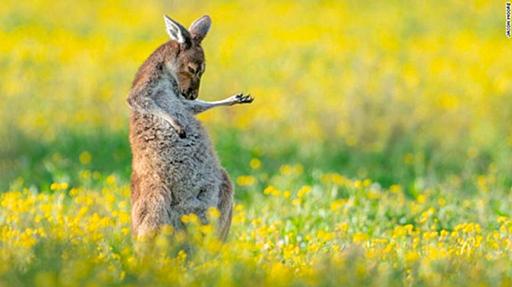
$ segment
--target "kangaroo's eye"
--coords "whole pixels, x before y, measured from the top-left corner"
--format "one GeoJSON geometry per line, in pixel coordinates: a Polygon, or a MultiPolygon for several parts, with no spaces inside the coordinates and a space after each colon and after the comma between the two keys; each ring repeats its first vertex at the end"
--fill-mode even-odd
{"type": "Polygon", "coordinates": [[[188,66],[187,68],[189,73],[195,74],[197,73],[197,69],[196,68],[192,66],[188,66]]]}

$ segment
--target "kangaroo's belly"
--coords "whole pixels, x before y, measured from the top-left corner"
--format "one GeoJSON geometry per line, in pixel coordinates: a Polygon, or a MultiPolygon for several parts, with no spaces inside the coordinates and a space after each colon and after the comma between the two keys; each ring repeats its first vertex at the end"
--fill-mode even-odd
{"type": "Polygon", "coordinates": [[[172,127],[167,123],[151,116],[144,116],[132,121],[130,132],[130,140],[132,145],[133,163],[133,172],[142,183],[138,191],[139,196],[145,193],[162,192],[170,193],[172,208],[182,214],[195,213],[203,217],[208,207],[217,206],[219,199],[219,190],[222,180],[222,171],[211,145],[210,140],[205,130],[195,118],[178,118],[185,126],[186,138],[180,138],[172,127]]]}

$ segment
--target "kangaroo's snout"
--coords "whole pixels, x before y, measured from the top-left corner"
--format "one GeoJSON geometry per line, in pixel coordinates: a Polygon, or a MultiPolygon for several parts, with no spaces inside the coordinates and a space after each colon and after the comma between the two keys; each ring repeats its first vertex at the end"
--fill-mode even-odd
{"type": "Polygon", "coordinates": [[[187,90],[182,90],[180,94],[188,100],[195,100],[198,96],[198,89],[189,89],[187,90]]]}
{"type": "Polygon", "coordinates": [[[181,95],[187,99],[192,100],[196,99],[198,96],[199,89],[200,85],[200,75],[189,73],[191,72],[182,70],[178,73],[177,77],[179,88],[181,95]]]}

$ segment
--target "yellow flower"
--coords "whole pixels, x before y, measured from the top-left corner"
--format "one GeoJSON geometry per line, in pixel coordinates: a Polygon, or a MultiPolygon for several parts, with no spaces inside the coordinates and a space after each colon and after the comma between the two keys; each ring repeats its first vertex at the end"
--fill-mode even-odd
{"type": "Polygon", "coordinates": [[[248,175],[246,176],[241,176],[237,177],[237,184],[241,186],[251,186],[255,184],[256,184],[256,178],[252,176],[248,175]]]}
{"type": "Polygon", "coordinates": [[[281,195],[281,191],[276,188],[273,186],[269,186],[264,189],[263,193],[267,195],[271,195],[275,197],[279,197],[281,195]]]}
{"type": "Polygon", "coordinates": [[[310,193],[312,189],[311,186],[307,186],[307,185],[302,187],[298,190],[297,194],[297,198],[301,199],[302,198],[307,194],[310,193]]]}
{"type": "Polygon", "coordinates": [[[331,232],[327,232],[323,230],[319,230],[318,232],[317,230],[317,238],[321,241],[330,241],[335,238],[335,234],[331,232]]]}
{"type": "Polygon", "coordinates": [[[255,170],[259,169],[261,166],[261,161],[259,159],[255,158],[251,159],[250,163],[250,167],[255,170]]]}
{"type": "Polygon", "coordinates": [[[404,258],[405,258],[405,261],[409,264],[413,263],[419,260],[420,259],[420,255],[416,252],[414,251],[407,251],[404,258]]]}
{"type": "Polygon", "coordinates": [[[356,234],[355,232],[352,239],[354,243],[362,243],[368,240],[368,238],[369,238],[367,234],[361,232],[357,232],[356,234]]]}
{"type": "Polygon", "coordinates": [[[86,165],[90,163],[92,159],[92,155],[87,151],[82,151],[84,152],[80,153],[79,158],[81,164],[86,165]]]}
{"type": "Polygon", "coordinates": [[[402,191],[402,187],[400,185],[396,184],[393,185],[389,188],[390,192],[395,193],[401,193],[402,191]]]}
{"type": "Polygon", "coordinates": [[[337,225],[336,226],[336,230],[341,233],[343,234],[347,233],[349,226],[349,224],[347,223],[341,223],[337,225]]]}
{"type": "Polygon", "coordinates": [[[60,183],[52,183],[50,186],[50,190],[55,191],[64,190],[68,189],[69,186],[68,183],[64,182],[60,183]]]}
{"type": "Polygon", "coordinates": [[[198,216],[196,214],[192,213],[184,215],[181,217],[181,221],[186,224],[190,224],[195,225],[199,224],[200,221],[198,216]]]}
{"type": "Polygon", "coordinates": [[[106,183],[109,185],[115,185],[117,181],[116,176],[112,175],[109,175],[106,179],[106,183]]]}
{"type": "Polygon", "coordinates": [[[330,210],[332,211],[336,211],[340,209],[345,205],[346,201],[347,200],[342,199],[338,199],[330,203],[330,210]]]}
{"type": "Polygon", "coordinates": [[[208,217],[211,219],[216,220],[220,217],[220,212],[217,208],[213,207],[210,207],[207,212],[208,213],[208,217]]]}

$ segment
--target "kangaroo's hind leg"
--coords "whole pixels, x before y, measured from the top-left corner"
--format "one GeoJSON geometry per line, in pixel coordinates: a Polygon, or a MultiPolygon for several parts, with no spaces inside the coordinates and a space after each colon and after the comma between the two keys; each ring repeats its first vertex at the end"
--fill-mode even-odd
{"type": "Polygon", "coordinates": [[[232,219],[233,201],[233,187],[228,175],[226,171],[222,169],[222,182],[220,186],[220,193],[219,195],[220,199],[217,207],[220,212],[220,216],[218,224],[218,230],[220,239],[224,241],[226,240],[228,235],[231,224],[232,219]]]}
{"type": "Polygon", "coordinates": [[[132,231],[135,238],[152,237],[158,232],[163,225],[172,225],[176,228],[175,224],[177,221],[178,216],[171,208],[172,201],[171,199],[170,192],[164,187],[149,184],[145,189],[139,190],[140,194],[135,198],[132,199],[132,231]]]}

